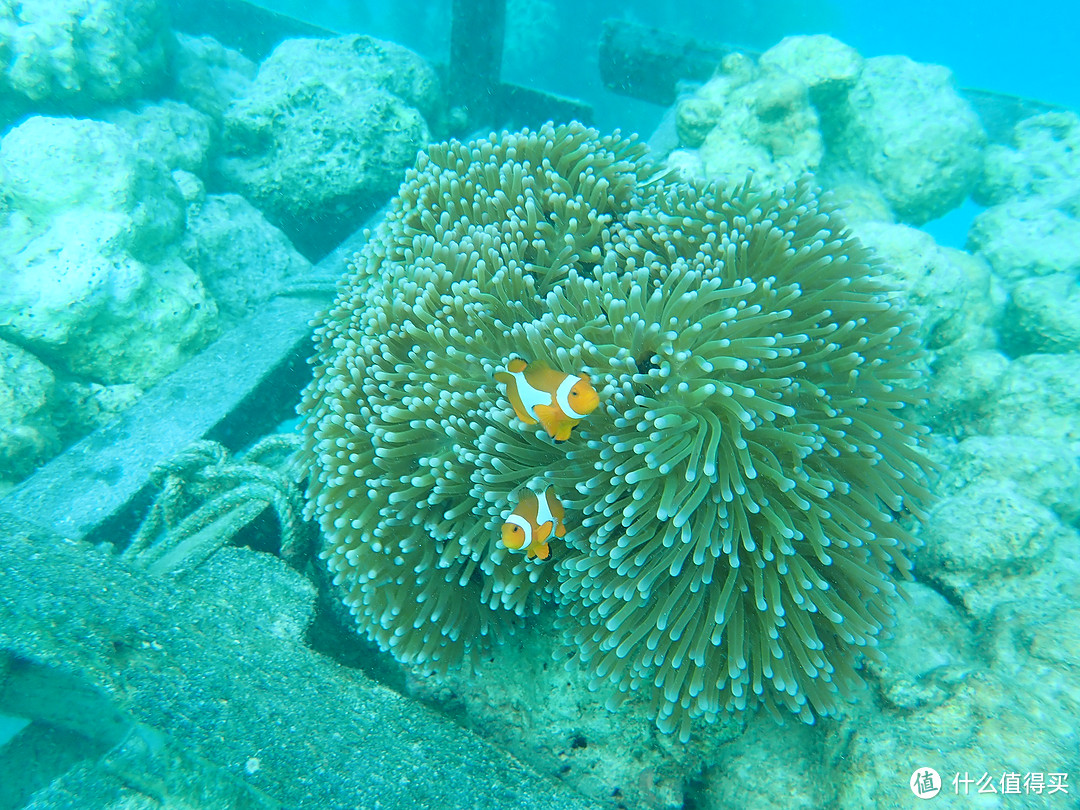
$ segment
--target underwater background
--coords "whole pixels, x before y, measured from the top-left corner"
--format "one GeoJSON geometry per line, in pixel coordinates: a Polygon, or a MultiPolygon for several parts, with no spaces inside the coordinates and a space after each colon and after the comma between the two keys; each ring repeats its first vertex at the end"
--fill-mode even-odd
{"type": "Polygon", "coordinates": [[[570,4],[564,0],[322,1],[0,0],[0,808],[589,808],[1078,807],[1080,744],[1080,101],[1074,53],[1080,10],[1067,4],[775,2],[570,4]],[[599,405],[536,425],[517,385],[564,409],[562,379],[587,382],[599,405]],[[514,518],[543,536],[517,550],[499,530],[514,518]]]}

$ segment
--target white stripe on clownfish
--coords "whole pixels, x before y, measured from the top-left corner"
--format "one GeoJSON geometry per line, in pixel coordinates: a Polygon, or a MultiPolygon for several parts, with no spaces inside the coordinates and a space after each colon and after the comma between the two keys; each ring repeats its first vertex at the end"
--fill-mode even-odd
{"type": "Polygon", "coordinates": [[[541,526],[548,522],[552,523],[553,534],[562,518],[556,518],[551,509],[548,498],[550,487],[545,487],[542,492],[538,493],[534,492],[537,497],[537,510],[536,525],[541,526]]]}
{"type": "Polygon", "coordinates": [[[580,419],[584,419],[588,414],[581,413],[575,410],[571,405],[569,399],[570,391],[580,378],[573,375],[567,375],[558,388],[555,395],[555,400],[557,404],[567,416],[571,416],[580,419]]]}
{"type": "Polygon", "coordinates": [[[495,381],[505,387],[505,393],[518,419],[526,425],[541,424],[548,435],[557,441],[569,440],[573,428],[599,405],[599,397],[586,374],[571,375],[553,369],[542,362],[528,363],[520,358],[513,358],[507,365],[507,370],[494,373],[495,381]]]}
{"type": "Polygon", "coordinates": [[[501,544],[511,552],[526,554],[527,559],[547,560],[550,555],[550,541],[554,538],[562,538],[566,533],[564,522],[564,509],[551,487],[546,487],[539,493],[527,487],[520,492],[517,505],[505,519],[501,528],[501,544]]]}
{"type": "MultiPolygon", "coordinates": [[[[529,547],[533,541],[533,532],[531,523],[520,515],[512,514],[503,522],[513,524],[519,526],[522,530],[525,537],[525,541],[519,549],[512,549],[510,550],[521,551],[529,547]]],[[[540,526],[545,521],[537,520],[540,526]]]]}
{"type": "MultiPolygon", "coordinates": [[[[551,401],[551,393],[534,387],[529,383],[523,370],[514,372],[506,371],[513,379],[524,410],[533,418],[539,420],[535,410],[535,405],[548,405],[551,401]]],[[[559,390],[569,382],[571,388],[577,377],[569,376],[563,382],[559,390]]]]}

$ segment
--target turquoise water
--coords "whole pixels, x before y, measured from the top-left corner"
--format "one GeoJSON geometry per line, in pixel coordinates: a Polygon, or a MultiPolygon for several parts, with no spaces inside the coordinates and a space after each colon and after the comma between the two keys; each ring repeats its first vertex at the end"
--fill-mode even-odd
{"type": "MultiPolygon", "coordinates": [[[[950,67],[960,87],[982,89],[1076,109],[1080,102],[1071,42],[1080,26],[1080,12],[1071,6],[1045,0],[1020,7],[1010,2],[984,2],[976,8],[964,3],[911,2],[891,4],[835,1],[810,3],[785,0],[715,4],[623,2],[617,10],[586,7],[566,1],[531,4],[543,12],[539,33],[534,35],[539,52],[526,60],[504,59],[505,79],[586,100],[594,105],[599,128],[649,132],[657,126],[661,109],[608,91],[598,78],[594,44],[602,21],[611,18],[635,22],[703,40],[730,43],[761,51],[788,35],[827,33],[854,47],[865,57],[902,54],[916,60],[950,67]]],[[[438,61],[447,59],[450,3],[391,4],[367,3],[300,3],[293,0],[275,0],[261,4],[339,32],[362,32],[400,42],[438,61]]],[[[967,205],[927,228],[941,243],[962,248],[978,207],[967,205]]],[[[526,12],[530,3],[511,4],[510,11],[526,12]]]]}
{"type": "Polygon", "coordinates": [[[508,0],[502,55],[491,3],[448,2],[29,0],[0,8],[0,808],[644,808],[1078,807],[1080,692],[1080,104],[1074,52],[1080,12],[1067,5],[799,2],[581,4],[557,0],[508,0]],[[451,56],[454,8],[478,8],[451,56]]]}
{"type": "MultiPolygon", "coordinates": [[[[763,51],[787,34],[828,33],[857,48],[865,57],[901,53],[920,61],[947,65],[954,71],[961,86],[989,89],[1075,108],[1080,102],[1071,55],[1072,40],[1080,21],[1073,6],[1044,0],[1021,5],[997,0],[973,7],[965,3],[936,3],[925,0],[904,3],[820,2],[809,3],[784,0],[714,4],[684,3],[652,3],[640,0],[620,4],[617,9],[595,9],[561,1],[537,5],[550,7],[555,42],[588,43],[601,20],[613,17],[631,20],[707,40],[730,42],[763,51]]],[[[293,0],[275,0],[260,4],[339,31],[359,31],[399,41],[436,59],[446,58],[447,36],[418,30],[417,18],[450,19],[449,2],[382,5],[378,3],[300,3],[293,0]]],[[[553,90],[578,96],[597,91],[594,78],[581,70],[588,64],[588,48],[572,46],[557,63],[542,67],[538,78],[553,90]]],[[[626,125],[623,121],[613,120],[609,126],[626,125]]]]}

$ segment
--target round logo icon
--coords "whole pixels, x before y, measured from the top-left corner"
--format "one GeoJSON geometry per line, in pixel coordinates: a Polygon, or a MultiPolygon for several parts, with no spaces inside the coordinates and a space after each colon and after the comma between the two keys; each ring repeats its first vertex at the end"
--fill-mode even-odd
{"type": "Polygon", "coordinates": [[[909,782],[910,789],[917,798],[928,799],[935,797],[940,792],[942,784],[938,772],[931,768],[919,768],[912,773],[909,782]]]}

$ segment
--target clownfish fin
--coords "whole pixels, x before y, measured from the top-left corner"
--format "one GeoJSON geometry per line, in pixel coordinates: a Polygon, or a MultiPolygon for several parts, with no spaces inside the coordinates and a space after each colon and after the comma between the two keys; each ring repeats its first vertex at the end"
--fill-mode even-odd
{"type": "Polygon", "coordinates": [[[554,533],[556,537],[561,538],[565,536],[566,532],[566,528],[564,524],[561,519],[557,519],[554,533]]]}
{"type": "Polygon", "coordinates": [[[541,560],[547,560],[550,554],[550,549],[549,544],[545,542],[539,546],[531,550],[530,549],[529,557],[535,557],[541,560]]]}
{"type": "Polygon", "coordinates": [[[572,428],[577,424],[578,420],[565,419],[558,431],[553,435],[554,441],[565,441],[569,439],[571,435],[572,428]]]}
{"type": "Polygon", "coordinates": [[[510,373],[516,373],[526,370],[527,362],[520,358],[514,358],[509,362],[507,367],[510,373]]]}
{"type": "Polygon", "coordinates": [[[548,394],[549,397],[554,398],[555,393],[563,382],[569,375],[552,368],[542,361],[533,361],[524,372],[526,379],[531,386],[548,394]]]}
{"type": "Polygon", "coordinates": [[[552,521],[547,521],[537,526],[534,536],[542,541],[546,541],[551,535],[552,530],[554,527],[552,521]]]}
{"type": "Polygon", "coordinates": [[[561,441],[569,438],[570,431],[574,423],[566,417],[558,407],[553,405],[536,405],[534,410],[539,421],[549,436],[561,441]]]}

